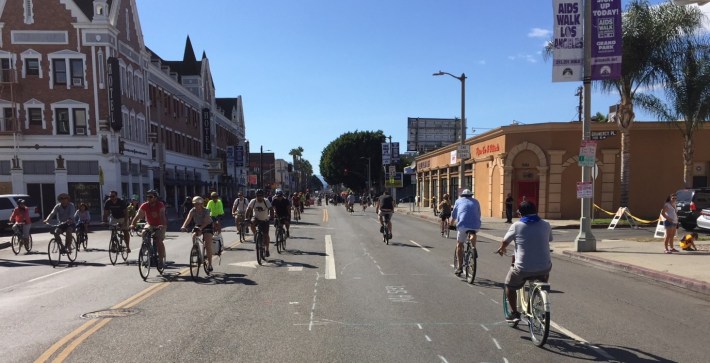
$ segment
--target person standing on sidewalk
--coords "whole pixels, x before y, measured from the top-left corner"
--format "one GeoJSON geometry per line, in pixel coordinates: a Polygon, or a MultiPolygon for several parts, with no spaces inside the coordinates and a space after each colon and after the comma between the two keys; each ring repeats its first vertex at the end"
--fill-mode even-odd
{"type": "Polygon", "coordinates": [[[473,197],[471,190],[464,189],[452,208],[451,219],[456,220],[457,234],[457,239],[456,254],[458,261],[458,267],[454,273],[459,276],[462,272],[464,250],[464,244],[468,236],[467,235],[469,231],[473,232],[471,242],[473,248],[476,249],[476,234],[481,227],[481,211],[479,201],[473,197]]]}
{"type": "Polygon", "coordinates": [[[676,210],[676,194],[672,194],[668,196],[661,212],[661,214],[664,219],[665,234],[664,243],[665,253],[669,254],[675,252],[679,252],[673,246],[674,240],[676,233],[678,221],[676,210]]]}
{"type": "Polygon", "coordinates": [[[506,218],[506,223],[512,223],[513,211],[513,206],[514,200],[511,193],[508,193],[506,200],[505,198],[506,218]]]}
{"type": "Polygon", "coordinates": [[[432,195],[431,200],[431,207],[433,210],[434,215],[436,216],[438,215],[437,204],[437,199],[435,195],[432,195]]]}

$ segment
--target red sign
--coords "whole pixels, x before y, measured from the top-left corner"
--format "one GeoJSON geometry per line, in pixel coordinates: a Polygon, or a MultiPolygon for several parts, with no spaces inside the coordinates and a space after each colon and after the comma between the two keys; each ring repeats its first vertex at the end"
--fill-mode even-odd
{"type": "Polygon", "coordinates": [[[500,151],[500,145],[498,144],[490,144],[479,148],[478,146],[476,149],[476,156],[480,156],[486,154],[500,151]]]}

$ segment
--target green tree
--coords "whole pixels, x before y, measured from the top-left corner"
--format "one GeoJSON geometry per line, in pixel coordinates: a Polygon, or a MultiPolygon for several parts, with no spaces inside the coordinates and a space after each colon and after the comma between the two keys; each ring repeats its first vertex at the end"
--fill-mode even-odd
{"type": "Polygon", "coordinates": [[[311,175],[313,175],[313,169],[311,164],[309,161],[302,158],[303,153],[304,149],[300,146],[296,147],[298,148],[291,149],[289,153],[293,158],[293,163],[294,171],[296,178],[296,191],[303,191],[308,188],[307,183],[311,175]]]}
{"type": "Polygon", "coordinates": [[[604,123],[608,122],[609,121],[607,116],[600,112],[598,112],[593,116],[592,115],[591,120],[595,122],[604,123]]]}
{"type": "Polygon", "coordinates": [[[618,124],[621,134],[621,150],[620,201],[622,206],[628,206],[629,199],[631,160],[631,128],[635,119],[634,102],[641,89],[651,88],[661,81],[661,71],[657,66],[659,59],[663,57],[667,47],[685,34],[691,34],[702,27],[704,17],[697,7],[676,6],[669,2],[653,7],[645,0],[634,0],[623,15],[622,24],[623,39],[622,74],[619,80],[601,82],[601,88],[607,92],[618,92],[620,99],[618,110],[613,120],[618,124]]]}
{"type": "Polygon", "coordinates": [[[312,174],[309,180],[308,186],[311,191],[319,190],[322,191],[324,187],[324,186],[322,182],[318,176],[312,174]]]}
{"type": "Polygon", "coordinates": [[[329,185],[344,184],[345,187],[355,190],[361,190],[367,186],[367,178],[368,156],[370,159],[370,172],[374,187],[375,181],[382,180],[382,167],[381,144],[386,140],[383,131],[355,131],[343,134],[326,146],[323,151],[319,166],[322,176],[329,185]]]}
{"type": "Polygon", "coordinates": [[[653,114],[661,120],[666,121],[679,129],[683,137],[684,184],[687,188],[692,187],[692,179],[694,148],[694,132],[702,127],[704,123],[710,119],[710,55],[709,40],[707,36],[696,37],[690,34],[669,45],[656,64],[661,73],[663,81],[663,90],[667,104],[657,97],[651,94],[644,94],[637,97],[640,106],[653,114]]]}

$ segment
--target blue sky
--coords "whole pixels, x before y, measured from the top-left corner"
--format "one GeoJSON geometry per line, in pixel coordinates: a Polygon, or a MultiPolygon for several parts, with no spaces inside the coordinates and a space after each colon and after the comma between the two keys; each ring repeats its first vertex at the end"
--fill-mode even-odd
{"type": "MultiPolygon", "coordinates": [[[[435,77],[431,74],[440,70],[458,75],[466,73],[466,112],[468,136],[517,121],[522,123],[565,122],[577,119],[575,91],[581,83],[551,83],[551,60],[543,60],[542,50],[552,31],[552,0],[519,0],[497,1],[471,0],[219,0],[137,0],[145,44],[166,60],[182,60],[185,40],[189,34],[198,59],[204,50],[209,58],[218,97],[243,97],[247,136],[253,152],[261,146],[276,153],[276,157],[289,160],[288,150],[302,145],[305,157],[318,173],[322,149],[341,134],[357,130],[381,130],[400,143],[401,152],[406,151],[407,117],[460,118],[460,81],[447,76],[435,77]]],[[[618,97],[594,91],[592,98],[592,113],[607,113],[610,105],[618,102],[618,97]]],[[[637,109],[637,120],[651,120],[650,116],[637,109]]],[[[708,13],[710,5],[701,7],[708,13]]]]}

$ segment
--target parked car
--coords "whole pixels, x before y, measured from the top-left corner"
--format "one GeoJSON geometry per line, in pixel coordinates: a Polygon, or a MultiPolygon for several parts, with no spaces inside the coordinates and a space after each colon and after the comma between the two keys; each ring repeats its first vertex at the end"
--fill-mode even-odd
{"type": "Polygon", "coordinates": [[[676,209],[679,223],[685,230],[693,230],[696,226],[696,222],[703,209],[710,208],[710,188],[697,188],[693,189],[682,189],[677,191],[676,209]]]}
{"type": "Polygon", "coordinates": [[[700,228],[707,230],[710,230],[710,209],[702,209],[702,210],[699,216],[696,221],[696,225],[699,229],[700,228]]]}
{"type": "Polygon", "coordinates": [[[23,194],[6,194],[4,195],[0,195],[0,230],[9,227],[9,219],[12,212],[17,206],[17,200],[21,199],[25,199],[25,204],[29,209],[32,222],[37,222],[40,218],[39,209],[38,205],[30,196],[23,194]]]}

